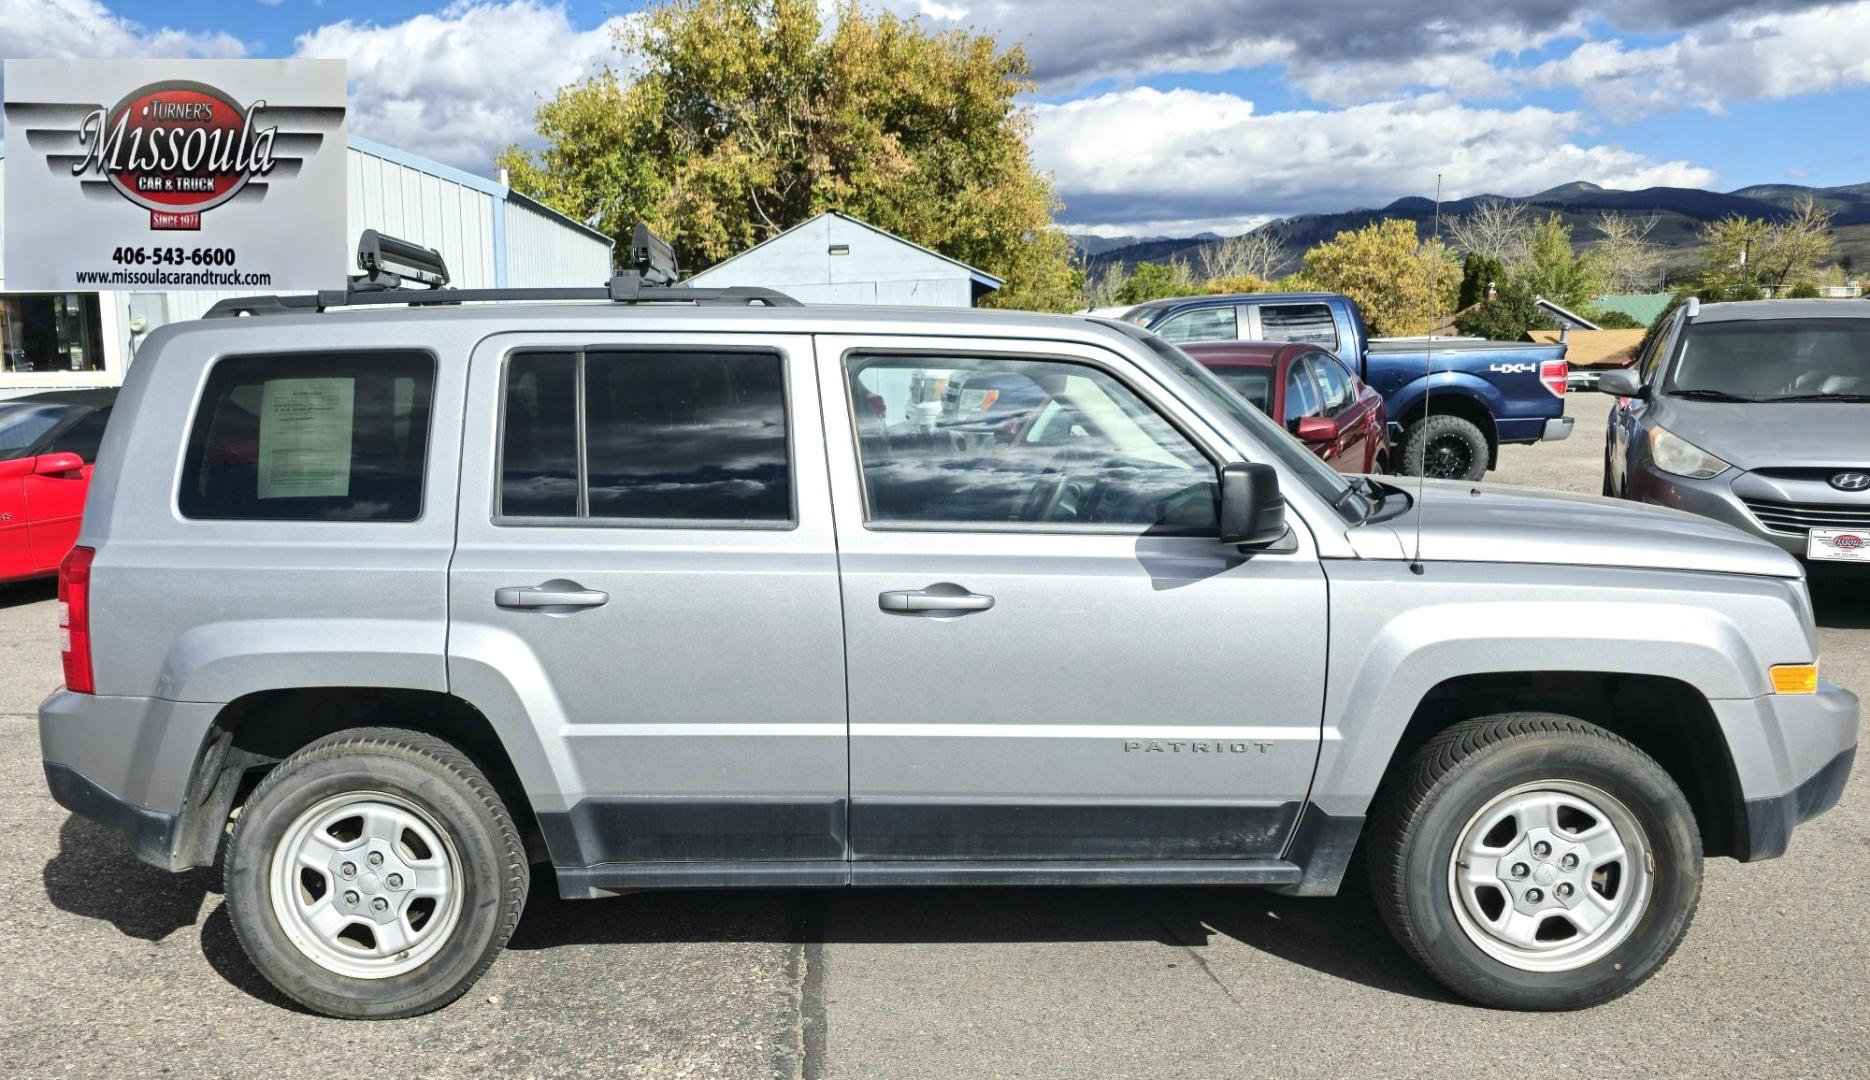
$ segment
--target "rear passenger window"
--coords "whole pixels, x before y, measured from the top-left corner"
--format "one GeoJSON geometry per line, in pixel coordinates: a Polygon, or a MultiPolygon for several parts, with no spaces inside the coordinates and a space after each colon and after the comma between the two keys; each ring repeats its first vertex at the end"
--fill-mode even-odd
{"type": "Polygon", "coordinates": [[[111,410],[107,408],[89,412],[86,416],[55,438],[48,452],[61,452],[76,453],[87,465],[95,461],[111,410]]]}
{"type": "Polygon", "coordinates": [[[412,521],[420,517],[435,363],[430,355],[416,351],[227,357],[213,365],[194,421],[177,502],[187,518],[223,520],[412,521]]]}
{"type": "Polygon", "coordinates": [[[793,521],[783,363],[776,353],[593,351],[585,353],[530,353],[513,356],[506,373],[499,515],[504,518],[592,519],[642,523],[775,524],[793,521]]]}
{"type": "Polygon", "coordinates": [[[1335,349],[1338,345],[1335,324],[1330,308],[1323,304],[1264,304],[1259,307],[1260,331],[1263,340],[1271,342],[1303,342],[1319,344],[1335,349]]]}

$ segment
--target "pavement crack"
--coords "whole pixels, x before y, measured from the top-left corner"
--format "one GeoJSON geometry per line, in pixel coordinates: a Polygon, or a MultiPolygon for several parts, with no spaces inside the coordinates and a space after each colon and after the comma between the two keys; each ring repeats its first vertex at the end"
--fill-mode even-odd
{"type": "Polygon", "coordinates": [[[827,900],[823,893],[799,889],[793,904],[793,943],[795,947],[790,965],[790,974],[797,996],[794,1023],[794,1058],[791,1076],[796,1080],[820,1080],[824,1073],[826,1018],[824,994],[824,931],[827,900]]]}
{"type": "Polygon", "coordinates": [[[1214,984],[1235,1007],[1244,1010],[1246,1006],[1218,976],[1202,954],[1178,931],[1173,923],[1162,915],[1161,910],[1153,906],[1150,909],[1152,915],[1163,929],[1168,940],[1185,953],[1214,984]]]}

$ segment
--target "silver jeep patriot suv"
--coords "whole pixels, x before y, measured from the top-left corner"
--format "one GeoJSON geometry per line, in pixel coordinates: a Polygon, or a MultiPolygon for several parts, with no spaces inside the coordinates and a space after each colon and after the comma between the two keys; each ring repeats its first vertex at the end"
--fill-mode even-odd
{"type": "Polygon", "coordinates": [[[60,804],[126,832],[139,859],[173,870],[224,862],[226,906],[252,963],[287,996],[336,1017],[403,1017],[455,1000],[492,964],[521,915],[534,863],[549,863],[561,895],[724,886],[1244,884],[1328,896],[1359,850],[1382,916],[1411,955],[1449,988],[1485,1004],[1538,1010],[1586,1007],[1631,990],[1665,963],[1695,913],[1705,855],[1755,861],[1781,855],[1795,826],[1838,801],[1858,742],[1857,699],[1819,678],[1812,610],[1799,563],[1773,545],[1700,517],[1626,503],[1433,481],[1418,492],[1336,475],[1180,351],[1144,330],[1090,317],[800,306],[770,292],[651,286],[627,272],[605,289],[510,293],[397,289],[244,300],[150,334],[130,372],[100,454],[80,541],[60,575],[66,685],[40,708],[45,775],[60,804]]]}

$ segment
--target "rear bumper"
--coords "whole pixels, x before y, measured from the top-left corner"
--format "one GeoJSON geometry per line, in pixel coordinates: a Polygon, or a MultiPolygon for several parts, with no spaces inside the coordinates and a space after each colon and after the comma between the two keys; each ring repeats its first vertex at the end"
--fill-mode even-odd
{"type": "Polygon", "coordinates": [[[128,837],[139,859],[167,870],[195,864],[184,841],[183,817],[205,739],[222,705],[151,698],[77,694],[60,689],[47,698],[39,708],[40,743],[48,786],[55,800],[74,813],[120,831],[128,837]]]}
{"type": "Polygon", "coordinates": [[[139,861],[167,870],[171,868],[179,815],[148,810],[113,795],[69,766],[46,761],[44,768],[49,791],[56,802],[73,813],[119,832],[125,836],[139,861]]]}
{"type": "MultiPolygon", "coordinates": [[[[1535,416],[1496,418],[1495,429],[1498,442],[1502,444],[1527,444],[1542,441],[1557,441],[1568,437],[1573,429],[1574,419],[1563,415],[1553,416],[1535,416]]],[[[1556,399],[1550,399],[1561,409],[1563,405],[1556,399]]]]}

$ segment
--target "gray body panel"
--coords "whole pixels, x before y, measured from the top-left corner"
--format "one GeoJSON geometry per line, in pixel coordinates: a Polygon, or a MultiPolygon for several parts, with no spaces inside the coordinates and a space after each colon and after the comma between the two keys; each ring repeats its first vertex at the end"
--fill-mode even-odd
{"type": "Polygon", "coordinates": [[[855,345],[1041,355],[1102,366],[1217,462],[1278,460],[1252,431],[1124,329],[1092,319],[977,312],[528,304],[282,315],[166,326],[145,343],[104,444],[80,542],[96,549],[92,615],[98,695],[55,693],[40,712],[44,755],[73,801],[122,800],[142,827],[185,811],[206,734],[223,704],[256,692],[307,687],[394,687],[450,693],[484,715],[509,758],[571,895],[640,884],[1234,880],[1330,891],[1373,792],[1422,696],[1446,679],[1483,672],[1577,670],[1654,674],[1691,684],[1713,702],[1749,800],[1785,800],[1856,744],[1856,702],[1840,690],[1795,700],[1767,694],[1766,667],[1816,659],[1810,605],[1796,563],[1768,545],[1678,514],[1508,490],[1433,484],[1422,539],[1425,573],[1410,573],[1414,510],[1356,526],[1292,475],[1283,483],[1292,535],[1286,549],[1251,554],[1206,538],[1100,532],[887,529],[866,522],[842,358],[855,345]],[[795,523],[787,529],[497,522],[494,508],[501,363],[514,347],[652,345],[773,349],[785,356],[795,523]],[[408,523],[188,521],[175,505],[186,431],[210,365],[222,355],[419,347],[438,357],[422,516],[408,523]],[[885,613],[878,595],[944,582],[996,597],[993,609],[938,620],[885,613]],[[551,580],[609,594],[603,606],[566,612],[501,608],[494,592],[551,580]]]}

